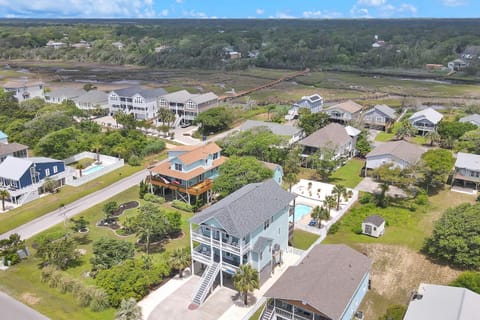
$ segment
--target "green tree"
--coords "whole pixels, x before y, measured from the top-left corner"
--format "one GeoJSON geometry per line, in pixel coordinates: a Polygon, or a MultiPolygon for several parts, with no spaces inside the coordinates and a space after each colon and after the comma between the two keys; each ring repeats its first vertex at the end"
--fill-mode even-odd
{"type": "Polygon", "coordinates": [[[300,128],[304,129],[305,133],[307,136],[324,127],[329,123],[329,117],[326,113],[322,112],[315,113],[311,113],[310,109],[306,108],[300,108],[299,111],[299,124],[298,124],[300,128]]]}
{"type": "Polygon", "coordinates": [[[327,210],[329,217],[331,214],[331,209],[335,208],[337,205],[337,201],[334,195],[329,195],[328,196],[327,195],[323,201],[323,204],[327,210]]]}
{"type": "Polygon", "coordinates": [[[233,120],[232,112],[223,106],[219,106],[199,113],[195,120],[195,124],[200,125],[199,130],[203,135],[207,135],[211,133],[215,133],[228,128],[232,124],[233,120]]]}
{"type": "Polygon", "coordinates": [[[480,154],[480,129],[476,129],[476,130],[469,131],[462,135],[459,140],[458,144],[455,145],[455,150],[460,151],[468,152],[476,154],[480,154]]]}
{"type": "Polygon", "coordinates": [[[108,222],[112,220],[113,220],[113,216],[114,214],[117,210],[118,209],[118,205],[116,201],[108,201],[110,202],[105,203],[103,207],[103,212],[105,216],[105,221],[108,222]]]}
{"type": "Polygon", "coordinates": [[[266,168],[263,164],[253,157],[237,157],[235,156],[228,159],[220,168],[219,177],[214,180],[213,185],[213,191],[219,193],[222,198],[230,194],[244,186],[250,183],[261,182],[273,176],[272,170],[266,168]]]}
{"type": "Polygon", "coordinates": [[[235,289],[239,291],[243,296],[245,306],[248,304],[248,292],[252,292],[256,289],[259,289],[259,276],[258,271],[254,269],[251,265],[247,264],[243,264],[245,265],[241,265],[234,275],[233,280],[235,289]]]}
{"type": "Polygon", "coordinates": [[[471,271],[467,271],[462,273],[461,273],[456,279],[449,284],[452,286],[459,287],[468,289],[479,294],[480,294],[480,272],[471,271]]]}
{"type": "Polygon", "coordinates": [[[395,139],[400,140],[415,136],[417,132],[417,129],[407,120],[401,121],[403,122],[396,123],[393,129],[395,137],[395,139]]]}
{"type": "Polygon", "coordinates": [[[437,131],[433,130],[431,131],[430,131],[425,134],[425,138],[430,141],[430,146],[434,146],[433,145],[441,140],[441,137],[437,131]]]}
{"type": "Polygon", "coordinates": [[[85,165],[84,163],[80,163],[80,162],[76,164],[75,168],[80,171],[79,172],[80,177],[84,176],[83,175],[83,170],[85,169],[85,165]]]}
{"type": "Polygon", "coordinates": [[[477,126],[473,124],[468,122],[450,121],[441,121],[437,129],[438,133],[442,139],[450,138],[455,140],[460,138],[462,136],[467,132],[477,129],[477,126]]]}
{"type": "Polygon", "coordinates": [[[168,258],[168,263],[171,269],[178,271],[179,277],[182,278],[183,276],[183,271],[188,267],[191,265],[191,259],[189,251],[185,248],[176,248],[170,255],[169,260],[168,258]]]}
{"type": "Polygon", "coordinates": [[[358,153],[358,156],[363,157],[365,157],[371,150],[372,149],[370,143],[368,142],[367,131],[363,130],[361,133],[358,137],[356,145],[356,147],[355,147],[358,153]]]}
{"type": "Polygon", "coordinates": [[[425,253],[433,259],[442,261],[450,265],[467,269],[478,270],[480,267],[480,204],[470,205],[472,204],[463,204],[454,208],[447,209],[439,220],[435,224],[432,235],[426,239],[423,249],[425,253]]]}
{"type": "Polygon", "coordinates": [[[52,192],[54,192],[56,187],[57,187],[58,182],[49,177],[48,177],[44,179],[44,182],[42,186],[44,192],[54,193],[52,192]]]}
{"type": "Polygon", "coordinates": [[[312,166],[315,168],[316,172],[320,177],[321,181],[328,181],[331,175],[339,165],[339,160],[335,156],[335,149],[326,147],[318,150],[317,152],[310,156],[309,155],[309,159],[312,163],[312,166]]]}
{"type": "Polygon", "coordinates": [[[161,239],[168,234],[169,230],[169,224],[168,219],[165,214],[160,208],[155,205],[151,203],[146,203],[139,209],[140,213],[135,219],[132,226],[135,232],[145,244],[145,250],[147,255],[149,254],[151,238],[155,237],[157,239],[161,239]]]}
{"type": "Polygon", "coordinates": [[[134,244],[130,242],[126,241],[103,237],[93,243],[93,256],[90,260],[92,267],[92,271],[94,274],[100,270],[110,269],[112,267],[119,264],[125,260],[133,258],[135,251],[134,244]]]}
{"type": "Polygon", "coordinates": [[[0,195],[2,202],[2,211],[5,211],[5,200],[10,198],[10,192],[9,194],[8,190],[4,189],[0,189],[0,195]]]}
{"type": "Polygon", "coordinates": [[[100,158],[99,151],[101,150],[102,146],[102,145],[99,141],[95,141],[91,146],[91,148],[96,154],[96,161],[99,162],[100,162],[100,158]]]}
{"type": "Polygon", "coordinates": [[[138,306],[136,301],[133,297],[128,299],[124,299],[122,300],[119,308],[115,316],[115,320],[142,320],[142,312],[140,306],[138,306]]]}
{"type": "Polygon", "coordinates": [[[53,241],[50,239],[42,239],[39,244],[36,255],[40,258],[42,266],[52,265],[57,267],[61,269],[66,269],[69,267],[76,265],[79,261],[80,255],[77,249],[75,240],[67,237],[65,237],[59,240],[53,241]]]}
{"type": "Polygon", "coordinates": [[[449,175],[452,171],[455,161],[455,159],[450,151],[442,149],[432,149],[422,154],[422,160],[423,162],[420,166],[420,171],[422,174],[422,183],[428,194],[430,188],[436,189],[442,187],[446,181],[449,175]]]}
{"type": "Polygon", "coordinates": [[[332,195],[335,196],[336,200],[336,210],[338,211],[340,207],[340,203],[343,196],[343,199],[347,199],[347,188],[342,185],[335,185],[333,189],[332,190],[332,195]]]}
{"type": "Polygon", "coordinates": [[[122,125],[122,129],[124,132],[132,130],[135,130],[137,126],[137,122],[133,114],[127,114],[123,112],[117,112],[114,116],[115,119],[118,124],[122,125]]]}
{"type": "Polygon", "coordinates": [[[79,219],[70,218],[72,219],[70,219],[73,224],[72,230],[76,232],[86,231],[87,229],[87,225],[90,223],[83,217],[85,216],[81,216],[79,219]]]}

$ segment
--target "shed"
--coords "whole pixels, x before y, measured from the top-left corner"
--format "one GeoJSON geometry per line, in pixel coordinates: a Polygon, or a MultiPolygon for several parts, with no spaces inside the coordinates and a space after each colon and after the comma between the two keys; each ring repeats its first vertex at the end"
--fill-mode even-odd
{"type": "Polygon", "coordinates": [[[385,220],[379,215],[371,215],[364,219],[362,223],[362,233],[368,235],[378,238],[384,234],[385,226],[385,220]]]}

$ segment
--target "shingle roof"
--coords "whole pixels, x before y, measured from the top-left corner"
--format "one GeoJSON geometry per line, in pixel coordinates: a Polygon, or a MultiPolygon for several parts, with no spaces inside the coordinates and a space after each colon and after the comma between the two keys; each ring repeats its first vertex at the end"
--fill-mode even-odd
{"type": "Polygon", "coordinates": [[[28,149],[28,147],[24,145],[17,143],[10,143],[6,144],[0,143],[0,155],[12,154],[13,153],[21,150],[28,149]]]}
{"type": "Polygon", "coordinates": [[[475,125],[480,126],[480,115],[478,114],[473,114],[464,117],[458,120],[461,122],[469,122],[475,124],[475,125]]]}
{"type": "Polygon", "coordinates": [[[413,164],[420,160],[421,156],[425,151],[425,150],[418,146],[414,144],[401,140],[397,141],[392,141],[384,143],[378,146],[373,150],[366,155],[366,158],[382,155],[390,155],[394,156],[399,159],[403,160],[409,163],[409,164],[413,164]]]}
{"type": "Polygon", "coordinates": [[[155,98],[166,94],[167,92],[162,88],[148,89],[144,89],[139,86],[133,86],[135,87],[130,87],[111,91],[114,92],[119,96],[124,97],[131,97],[139,93],[142,97],[147,98],[155,98]]]}
{"type": "Polygon", "coordinates": [[[272,243],[273,241],[273,239],[271,238],[260,236],[257,240],[253,247],[252,251],[258,253],[262,252],[266,246],[272,243]]]}
{"type": "Polygon", "coordinates": [[[379,215],[372,215],[370,216],[369,216],[362,221],[365,223],[370,223],[378,227],[383,223],[386,221],[379,215]]]}
{"type": "Polygon", "coordinates": [[[335,109],[339,109],[353,114],[354,113],[361,111],[363,107],[360,105],[351,100],[348,100],[348,101],[338,104],[332,106],[327,109],[328,110],[335,109]]]}
{"type": "Polygon", "coordinates": [[[419,118],[425,118],[434,124],[437,124],[443,117],[443,115],[432,108],[427,108],[425,109],[417,112],[410,116],[409,120],[415,120],[419,118]]]}
{"type": "Polygon", "coordinates": [[[96,90],[91,90],[83,94],[76,99],[74,100],[78,103],[92,103],[92,104],[104,102],[108,102],[108,94],[102,91],[96,90]]]}
{"type": "Polygon", "coordinates": [[[190,150],[178,156],[178,159],[182,161],[182,163],[187,165],[192,163],[201,159],[205,159],[211,154],[221,151],[221,148],[215,143],[210,143],[205,145],[199,146],[192,150],[190,150]]]}
{"type": "Polygon", "coordinates": [[[19,180],[22,176],[29,168],[34,162],[28,160],[24,158],[19,158],[8,156],[0,165],[0,177],[2,178],[14,180],[19,180]]]}
{"type": "Polygon", "coordinates": [[[33,80],[15,80],[13,81],[9,81],[3,84],[2,88],[17,88],[30,87],[45,84],[41,81],[33,80]]]}
{"type": "Polygon", "coordinates": [[[67,98],[67,99],[71,98],[75,98],[81,96],[81,95],[86,93],[87,92],[83,89],[74,88],[68,87],[60,87],[62,88],[57,88],[52,90],[52,91],[45,94],[46,96],[50,97],[67,98]]]}
{"type": "Polygon", "coordinates": [[[292,136],[302,131],[303,129],[292,126],[271,122],[267,122],[252,120],[248,120],[241,126],[240,130],[245,131],[255,128],[262,127],[267,127],[273,134],[283,136],[292,136]]]}
{"type": "Polygon", "coordinates": [[[236,237],[241,238],[247,235],[288,205],[296,196],[282,189],[272,178],[264,182],[249,184],[236,191],[208,208],[202,211],[189,220],[195,224],[201,224],[213,218],[220,224],[227,233],[236,237]]]}
{"type": "Polygon", "coordinates": [[[365,114],[367,114],[376,110],[377,110],[385,115],[391,119],[395,119],[397,118],[396,111],[388,106],[384,104],[380,105],[376,105],[372,108],[365,112],[365,114]]]}
{"type": "Polygon", "coordinates": [[[465,288],[447,286],[421,283],[417,293],[417,297],[422,297],[410,301],[408,308],[403,320],[421,320],[425,319],[446,320],[478,320],[480,307],[480,295],[465,288]]]}
{"type": "Polygon", "coordinates": [[[218,96],[212,92],[208,92],[208,93],[196,95],[190,99],[197,104],[201,104],[210,101],[219,99],[218,98],[218,96]]]}
{"type": "Polygon", "coordinates": [[[480,155],[467,153],[459,152],[456,159],[455,166],[457,168],[462,168],[476,171],[480,171],[480,155]]]}
{"type": "Polygon", "coordinates": [[[348,143],[351,139],[346,130],[342,125],[336,123],[332,123],[320,129],[303,139],[298,142],[301,145],[317,148],[327,147],[331,145],[336,146],[340,146],[348,143]]]}
{"type": "Polygon", "coordinates": [[[366,274],[370,271],[372,261],[369,258],[345,245],[341,244],[329,245],[318,244],[312,248],[308,254],[298,265],[289,267],[271,288],[265,293],[265,297],[298,301],[317,310],[331,319],[340,319],[366,274]]]}
{"type": "Polygon", "coordinates": [[[179,91],[178,91],[170,93],[163,95],[163,98],[168,101],[179,102],[185,102],[189,99],[191,99],[194,95],[190,93],[186,90],[181,90],[179,91]]]}

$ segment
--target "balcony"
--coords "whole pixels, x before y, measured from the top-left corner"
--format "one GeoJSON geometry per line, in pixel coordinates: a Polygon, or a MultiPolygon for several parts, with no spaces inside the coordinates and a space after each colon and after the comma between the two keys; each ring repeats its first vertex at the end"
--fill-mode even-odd
{"type": "MultiPolygon", "coordinates": [[[[212,263],[211,256],[211,251],[207,250],[205,251],[201,251],[202,246],[198,246],[193,250],[192,255],[192,259],[205,265],[209,265],[212,263]]],[[[236,265],[234,261],[230,261],[227,257],[223,257],[221,266],[223,271],[233,274],[238,270],[238,265],[236,265]]],[[[214,254],[213,259],[213,261],[219,263],[220,261],[220,257],[218,254],[214,254]]]]}
{"type": "Polygon", "coordinates": [[[464,175],[460,172],[458,172],[454,174],[454,179],[463,180],[472,182],[476,183],[480,183],[480,177],[468,175],[464,175]]]}
{"type": "MultiPolygon", "coordinates": [[[[209,246],[211,245],[215,248],[220,249],[220,247],[223,251],[231,253],[240,256],[240,242],[233,240],[222,240],[221,242],[219,237],[212,237],[203,234],[201,227],[193,230],[191,236],[193,240],[198,242],[209,246]]],[[[242,255],[248,252],[250,248],[249,243],[242,243],[242,255]]]]}
{"type": "Polygon", "coordinates": [[[147,176],[147,183],[151,183],[153,185],[159,186],[184,193],[187,193],[191,195],[197,196],[203,194],[208,191],[212,188],[212,180],[208,179],[188,188],[184,186],[171,183],[167,183],[164,181],[158,178],[147,176]]]}

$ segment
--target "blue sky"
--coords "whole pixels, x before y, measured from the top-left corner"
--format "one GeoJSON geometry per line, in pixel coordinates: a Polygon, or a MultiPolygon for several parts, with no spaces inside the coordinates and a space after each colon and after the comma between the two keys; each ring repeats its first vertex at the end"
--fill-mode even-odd
{"type": "Polygon", "coordinates": [[[480,7],[480,0],[332,0],[220,0],[0,0],[0,17],[63,18],[208,18],[212,19],[231,18],[260,18],[264,19],[275,18],[285,19],[292,18],[310,19],[353,18],[409,18],[413,17],[440,18],[446,17],[455,18],[472,18],[479,17],[480,7]]]}

